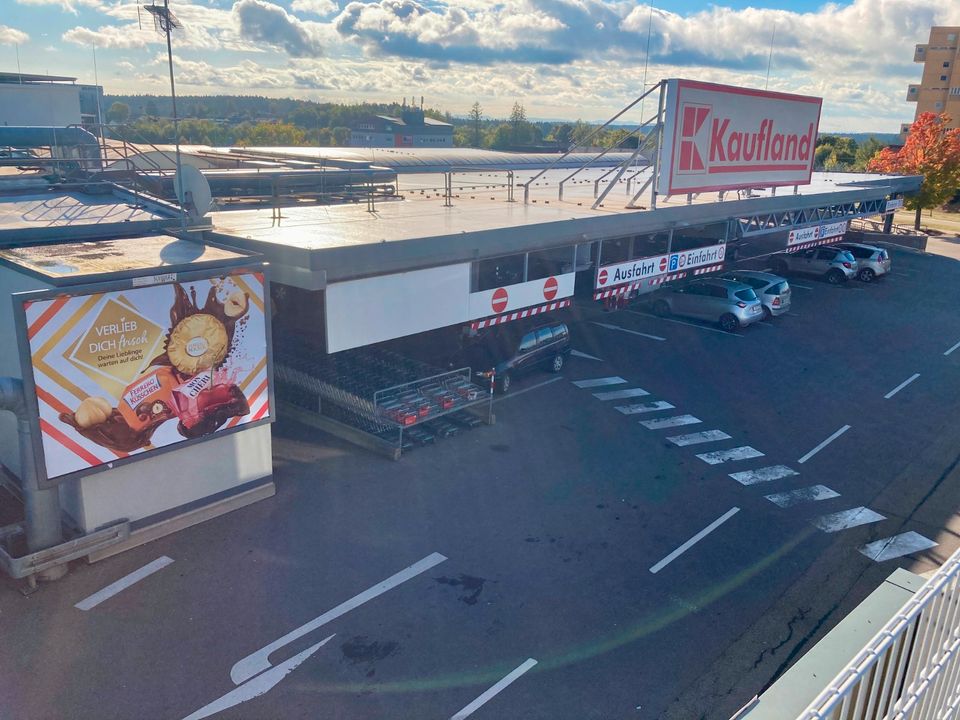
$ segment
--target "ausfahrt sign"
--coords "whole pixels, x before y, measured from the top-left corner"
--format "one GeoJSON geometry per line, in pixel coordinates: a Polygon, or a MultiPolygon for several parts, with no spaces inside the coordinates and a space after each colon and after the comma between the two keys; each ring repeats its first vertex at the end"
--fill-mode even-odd
{"type": "Polygon", "coordinates": [[[679,79],[666,80],[665,121],[656,192],[667,195],[716,191],[743,188],[809,184],[812,173],[822,98],[810,97],[679,79]]]}

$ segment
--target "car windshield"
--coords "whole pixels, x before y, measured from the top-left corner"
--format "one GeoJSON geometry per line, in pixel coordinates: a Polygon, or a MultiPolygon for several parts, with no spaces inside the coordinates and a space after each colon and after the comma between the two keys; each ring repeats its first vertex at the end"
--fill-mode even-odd
{"type": "Polygon", "coordinates": [[[743,301],[754,301],[758,299],[758,298],[754,290],[749,288],[736,291],[735,296],[739,299],[743,301]]]}
{"type": "Polygon", "coordinates": [[[787,281],[782,281],[772,285],[765,290],[766,294],[776,295],[785,293],[789,289],[789,285],[787,281]]]}

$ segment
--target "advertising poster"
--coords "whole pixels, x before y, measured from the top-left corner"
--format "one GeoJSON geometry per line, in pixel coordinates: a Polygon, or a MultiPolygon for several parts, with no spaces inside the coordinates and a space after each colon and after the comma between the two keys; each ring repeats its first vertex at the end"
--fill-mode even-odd
{"type": "Polygon", "coordinates": [[[82,295],[65,295],[23,303],[39,417],[45,475],[50,480],[192,439],[205,437],[270,417],[263,274],[250,271],[237,274],[82,295]]]}

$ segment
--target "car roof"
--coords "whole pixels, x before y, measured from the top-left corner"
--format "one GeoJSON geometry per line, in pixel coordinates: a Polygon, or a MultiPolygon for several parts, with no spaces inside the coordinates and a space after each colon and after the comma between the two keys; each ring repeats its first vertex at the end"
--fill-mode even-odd
{"type": "Polygon", "coordinates": [[[848,247],[852,247],[868,249],[878,251],[883,250],[883,248],[877,246],[864,243],[850,242],[844,242],[839,244],[838,243],[838,247],[844,248],[848,247]]]}
{"type": "Polygon", "coordinates": [[[776,274],[761,271],[749,270],[732,270],[726,272],[725,275],[735,275],[754,278],[772,283],[781,282],[786,279],[776,274]]]}
{"type": "Polygon", "coordinates": [[[725,287],[738,290],[743,289],[752,289],[748,285],[728,278],[720,277],[709,277],[703,279],[702,282],[709,284],[719,285],[725,287]]]}

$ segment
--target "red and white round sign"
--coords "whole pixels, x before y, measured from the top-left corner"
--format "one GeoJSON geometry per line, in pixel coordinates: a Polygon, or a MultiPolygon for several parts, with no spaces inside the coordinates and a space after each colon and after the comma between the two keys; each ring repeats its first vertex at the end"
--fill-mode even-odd
{"type": "Polygon", "coordinates": [[[491,302],[492,309],[496,313],[500,313],[506,308],[508,301],[508,294],[505,288],[498,288],[493,294],[491,302]]]}
{"type": "Polygon", "coordinates": [[[551,277],[546,280],[543,289],[544,298],[548,301],[554,300],[558,292],[558,283],[555,277],[551,277]]]}
{"type": "Polygon", "coordinates": [[[608,274],[606,269],[601,269],[598,276],[598,284],[602,286],[606,284],[608,278],[608,274]]]}
{"type": "Polygon", "coordinates": [[[659,264],[659,268],[661,272],[665,271],[667,267],[667,258],[663,256],[660,260],[659,264]]]}

